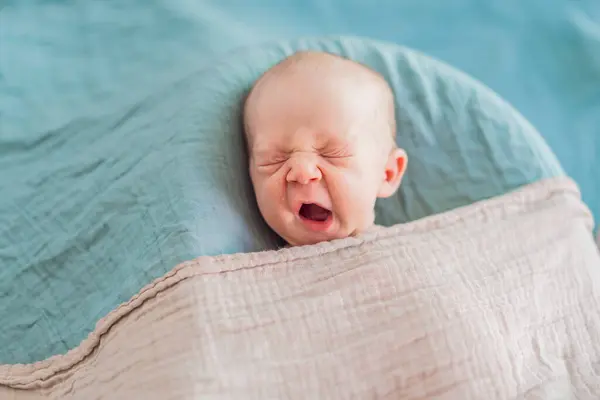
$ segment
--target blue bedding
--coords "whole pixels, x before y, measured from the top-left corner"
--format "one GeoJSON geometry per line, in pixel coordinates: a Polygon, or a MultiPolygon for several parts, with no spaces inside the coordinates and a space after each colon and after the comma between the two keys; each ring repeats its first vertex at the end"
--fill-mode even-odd
{"type": "Polygon", "coordinates": [[[600,4],[595,1],[434,1],[384,1],[374,7],[367,1],[280,2],[276,1],[247,2],[135,1],[80,2],[4,0],[0,18],[0,363],[32,362],[72,348],[93,328],[93,324],[111,309],[181,261],[204,254],[254,250],[275,245],[275,239],[266,234],[250,235],[239,223],[241,218],[266,233],[257,215],[237,215],[245,199],[232,200],[229,188],[247,185],[246,181],[229,181],[226,170],[232,166],[218,141],[203,142],[192,134],[202,128],[203,120],[194,118],[200,90],[213,90],[209,82],[197,88],[189,79],[240,46],[307,35],[352,34],[401,43],[439,58],[478,78],[516,106],[540,131],[567,172],[581,185],[584,199],[596,215],[600,215],[600,50],[600,4]],[[215,179],[199,180],[194,171],[210,167],[215,179]],[[214,155],[209,164],[190,149],[196,147],[214,155]],[[218,211],[205,208],[205,204],[221,204],[218,221],[207,217],[218,211]],[[209,240],[198,240],[207,229],[215,232],[209,240]],[[239,238],[235,245],[223,245],[232,236],[239,238]],[[174,124],[187,115],[187,125],[174,124]]]}

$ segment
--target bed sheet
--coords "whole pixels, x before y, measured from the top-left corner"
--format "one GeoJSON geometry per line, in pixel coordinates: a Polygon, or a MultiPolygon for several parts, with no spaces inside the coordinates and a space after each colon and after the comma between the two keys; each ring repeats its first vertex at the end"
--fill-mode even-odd
{"type": "MultiPolygon", "coordinates": [[[[48,244],[27,250],[40,270],[38,275],[60,280],[60,270],[52,267],[74,256],[59,249],[77,247],[91,256],[81,261],[81,274],[70,278],[73,288],[47,286],[43,279],[27,281],[24,293],[43,293],[10,324],[17,330],[28,330],[41,337],[56,336],[53,348],[32,348],[28,354],[8,345],[0,345],[0,363],[29,362],[72,348],[81,338],[62,339],[61,334],[44,329],[44,321],[63,317],[48,314],[57,290],[77,292],[78,286],[109,285],[109,281],[90,284],[86,269],[98,265],[111,265],[112,254],[95,245],[109,234],[95,210],[79,213],[78,218],[50,213],[42,218],[33,218],[30,211],[46,198],[28,195],[33,187],[43,187],[59,194],[57,202],[72,202],[72,208],[85,211],[88,200],[111,185],[124,189],[132,179],[148,179],[148,184],[158,185],[178,172],[175,165],[160,176],[130,177],[126,172],[136,163],[152,163],[161,149],[152,145],[137,152],[146,155],[120,162],[119,156],[133,145],[127,138],[112,142],[111,148],[89,146],[94,137],[110,134],[111,129],[135,118],[135,111],[122,113],[128,106],[153,95],[159,89],[177,81],[206,64],[217,55],[241,46],[265,41],[310,35],[351,34],[391,41],[412,47],[439,58],[479,79],[509,101],[537,127],[557,155],[567,173],[581,185],[584,199],[596,215],[600,215],[600,36],[600,3],[593,1],[534,0],[526,2],[512,0],[439,2],[435,0],[370,2],[365,0],[289,1],[254,1],[196,2],[184,0],[77,2],[41,0],[5,0],[0,10],[0,230],[12,240],[0,242],[0,310],[19,295],[7,278],[14,277],[8,266],[29,261],[15,258],[30,242],[30,232],[49,237],[48,244]],[[107,165],[119,172],[115,176],[85,180],[80,187],[61,187],[55,173],[89,177],[107,165]],[[44,170],[30,170],[31,161],[44,158],[44,170]],[[51,151],[68,139],[70,153],[51,151]],[[113,152],[114,158],[102,161],[92,155],[113,152]],[[43,314],[35,306],[44,303],[43,314]]],[[[111,244],[122,259],[157,264],[147,276],[132,276],[116,267],[112,272],[121,289],[86,316],[90,321],[98,319],[172,265],[200,254],[229,252],[205,242],[202,249],[180,232],[193,230],[193,226],[168,226],[173,220],[194,223],[193,210],[173,203],[170,216],[152,215],[152,199],[139,192],[141,214],[136,216],[173,232],[161,248],[169,251],[153,254],[136,252],[135,239],[153,240],[139,232],[128,232],[129,241],[111,244]]],[[[117,212],[126,205],[127,197],[105,204],[105,212],[117,212]]],[[[207,189],[186,187],[185,176],[175,186],[181,192],[207,189]]],[[[94,326],[73,327],[82,332],[89,332],[94,326]]],[[[261,243],[247,243],[246,249],[256,248],[261,243]]],[[[80,323],[66,318],[65,325],[80,323]]]]}

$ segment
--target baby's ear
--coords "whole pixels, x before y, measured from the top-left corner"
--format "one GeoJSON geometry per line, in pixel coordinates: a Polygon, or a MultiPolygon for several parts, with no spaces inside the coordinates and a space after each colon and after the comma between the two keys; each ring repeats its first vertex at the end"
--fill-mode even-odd
{"type": "Polygon", "coordinates": [[[378,197],[385,198],[392,196],[397,191],[405,172],[407,164],[407,156],[404,150],[397,148],[392,150],[389,156],[385,167],[384,178],[378,193],[378,197]]]}

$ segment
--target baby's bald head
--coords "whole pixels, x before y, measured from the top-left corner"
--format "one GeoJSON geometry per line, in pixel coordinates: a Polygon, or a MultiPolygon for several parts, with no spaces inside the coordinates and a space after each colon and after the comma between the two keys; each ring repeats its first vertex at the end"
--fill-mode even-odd
{"type": "MultiPolygon", "coordinates": [[[[313,96],[315,91],[323,93],[322,99],[325,101],[327,97],[326,92],[339,94],[340,101],[360,103],[361,113],[350,116],[361,120],[371,126],[370,132],[383,135],[381,139],[395,146],[396,127],[393,92],[383,76],[371,69],[357,62],[329,53],[314,51],[300,51],[288,57],[270,69],[260,77],[251,90],[245,102],[243,115],[245,132],[250,145],[261,121],[261,114],[268,113],[268,98],[284,98],[309,96],[309,90],[313,96]]],[[[325,106],[324,102],[320,104],[314,104],[314,107],[325,106]]]]}

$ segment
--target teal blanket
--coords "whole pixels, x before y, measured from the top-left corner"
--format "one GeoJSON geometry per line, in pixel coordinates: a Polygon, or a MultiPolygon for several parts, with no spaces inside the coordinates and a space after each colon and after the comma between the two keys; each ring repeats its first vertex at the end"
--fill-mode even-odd
{"type": "Polygon", "coordinates": [[[261,42],[311,35],[353,34],[400,43],[437,57],[483,81],[515,106],[538,128],[570,176],[580,184],[585,200],[597,217],[600,213],[600,5],[597,1],[536,0],[442,1],[436,0],[371,2],[366,0],[282,1],[231,1],[143,0],[109,1],[3,0],[0,9],[0,363],[31,362],[73,348],[107,312],[179,262],[201,255],[253,250],[274,244],[269,239],[250,238],[233,249],[218,246],[219,240],[196,242],[194,232],[212,228],[217,235],[235,227],[235,206],[215,226],[203,226],[202,214],[212,211],[179,199],[210,191],[214,201],[227,205],[231,200],[213,186],[193,186],[189,173],[203,164],[185,151],[186,143],[172,140],[176,131],[195,127],[167,125],[182,112],[176,102],[162,102],[171,93],[165,90],[234,48],[261,42]],[[124,230],[115,235],[106,221],[120,219],[124,230]],[[167,191],[170,202],[157,211],[158,193],[167,191]],[[140,109],[161,110],[149,118],[138,118],[140,109]],[[87,292],[85,308],[77,309],[80,293],[87,292]],[[154,226],[155,236],[137,229],[141,226],[154,226]],[[108,279],[95,280],[99,269],[108,279]],[[129,268],[145,265],[132,274],[129,268]],[[160,155],[170,153],[168,162],[160,155]],[[153,173],[129,173],[133,170],[153,173]]]}

